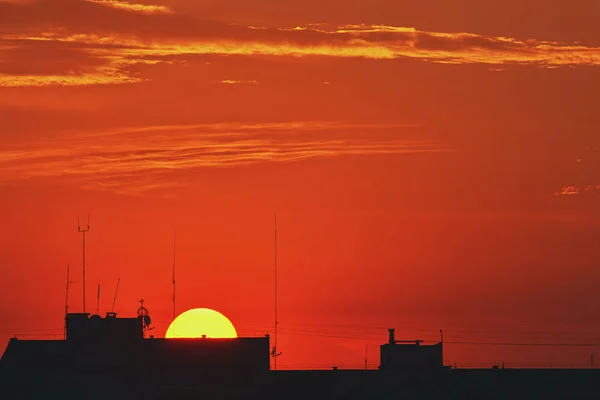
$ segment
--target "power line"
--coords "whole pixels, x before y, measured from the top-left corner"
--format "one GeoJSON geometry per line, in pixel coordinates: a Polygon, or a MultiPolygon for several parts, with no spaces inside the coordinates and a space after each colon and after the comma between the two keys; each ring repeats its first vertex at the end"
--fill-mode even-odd
{"type": "MultiPolygon", "coordinates": [[[[444,332],[448,333],[489,333],[512,334],[547,334],[554,335],[554,334],[561,335],[600,335],[600,332],[563,332],[541,331],[499,330],[465,329],[444,329],[444,332]]],[[[383,331],[388,330],[388,327],[378,326],[352,325],[328,325],[306,324],[293,324],[289,323],[285,325],[296,326],[309,326],[320,327],[341,328],[345,327],[347,328],[383,331]]],[[[422,328],[413,326],[411,327],[401,327],[395,329],[398,331],[425,332],[439,332],[439,328],[434,329],[432,328],[422,328]]]]}
{"type": "MultiPolygon", "coordinates": [[[[359,340],[380,341],[382,340],[381,335],[357,334],[347,334],[330,332],[318,331],[280,329],[283,335],[319,337],[335,338],[359,340]]],[[[496,342],[481,340],[480,341],[466,340],[445,341],[445,343],[455,344],[470,343],[482,344],[491,343],[489,344],[498,343],[505,343],[509,344],[514,342],[515,337],[505,337],[506,342],[496,342]]],[[[249,334],[262,335],[262,331],[255,329],[249,329],[237,328],[238,332],[243,332],[249,334]]],[[[563,340],[567,338],[554,337],[552,338],[543,338],[546,339],[563,340]]],[[[433,342],[437,343],[437,341],[425,340],[425,342],[433,342]]],[[[586,344],[576,343],[575,344],[582,346],[586,344]]],[[[501,336],[496,339],[503,339],[501,336]]],[[[568,340],[573,340],[572,338],[568,340]]]]}
{"type": "MultiPolygon", "coordinates": [[[[354,333],[342,334],[329,331],[319,330],[293,329],[288,328],[284,327],[285,328],[279,328],[286,332],[295,332],[310,333],[331,335],[347,337],[368,338],[379,339],[383,338],[381,334],[361,333],[354,333]]],[[[549,332],[543,333],[548,336],[552,336],[555,338],[560,338],[560,334],[549,332]]],[[[444,330],[445,336],[455,336],[452,334],[458,331],[450,331],[444,330]]],[[[587,332],[586,335],[593,335],[600,336],[600,333],[587,332]]],[[[424,332],[419,330],[415,330],[415,332],[424,332]]],[[[519,332],[514,332],[515,334],[519,334],[519,332]]],[[[508,337],[506,336],[500,336],[503,337],[508,337]]],[[[439,332],[439,329],[436,331],[439,332]]]]}
{"type": "Polygon", "coordinates": [[[11,329],[6,329],[0,330],[0,334],[11,334],[23,332],[37,332],[50,331],[54,331],[63,329],[62,327],[60,328],[31,328],[11,329]]]}
{"type": "Polygon", "coordinates": [[[548,347],[595,347],[600,346],[600,343],[519,343],[511,342],[513,343],[493,342],[444,342],[449,344],[466,345],[471,345],[494,346],[525,346],[548,347]]]}
{"type": "MultiPolygon", "coordinates": [[[[511,330],[477,329],[444,329],[444,332],[452,334],[459,333],[490,333],[501,334],[544,335],[600,335],[600,332],[583,332],[533,331],[511,330]]],[[[349,328],[355,330],[369,330],[374,332],[387,331],[388,326],[360,325],[311,324],[309,323],[285,323],[284,327],[292,326],[305,327],[317,327],[337,329],[338,328],[349,328]]],[[[419,332],[434,332],[438,333],[440,328],[429,328],[414,326],[400,326],[396,325],[396,331],[419,332]]],[[[241,323],[254,324],[252,323],[261,324],[263,322],[256,321],[245,321],[241,323]]]]}
{"type": "MultiPolygon", "coordinates": [[[[557,363],[519,362],[509,364],[505,363],[505,370],[518,369],[590,369],[589,364],[579,362],[571,363],[557,363]]],[[[364,366],[365,365],[357,364],[321,363],[323,364],[289,364],[280,365],[280,370],[290,370],[294,371],[311,370],[315,371],[326,370],[331,370],[334,365],[340,370],[350,370],[365,371],[364,366]]],[[[465,362],[457,364],[456,370],[483,369],[490,369],[496,362],[465,362]]],[[[377,371],[379,368],[379,364],[369,364],[366,371],[377,371]]]]}
{"type": "MultiPolygon", "coordinates": [[[[445,341],[444,344],[465,345],[494,346],[525,346],[548,347],[600,347],[600,342],[596,343],[537,343],[515,342],[500,342],[456,341],[445,341]]],[[[318,333],[298,332],[284,332],[280,333],[284,335],[301,336],[323,337],[332,338],[336,338],[360,340],[370,339],[377,340],[380,338],[373,338],[357,336],[341,335],[323,333],[323,334],[318,333]]]]}
{"type": "MultiPolygon", "coordinates": [[[[445,341],[446,344],[457,345],[486,346],[515,346],[538,347],[600,347],[600,342],[571,343],[567,342],[540,343],[521,341],[496,341],[458,340],[453,341],[445,341]]],[[[361,340],[378,341],[382,340],[381,334],[359,333],[340,333],[317,330],[295,329],[287,327],[279,328],[279,332],[284,335],[314,337],[335,338],[355,340],[361,340]]],[[[31,332],[53,331],[55,328],[44,329],[36,328],[26,328],[6,329],[0,330],[0,334],[11,334],[31,332]]],[[[237,328],[238,332],[243,332],[250,333],[262,336],[264,331],[255,329],[237,328]]],[[[561,340],[562,338],[553,332],[538,332],[553,336],[555,340],[561,340]]],[[[580,334],[587,335],[600,335],[600,333],[585,332],[580,334]]],[[[324,325],[305,324],[305,326],[326,326],[324,325]]],[[[286,324],[290,326],[302,326],[299,324],[286,324]]],[[[444,331],[448,336],[448,331],[444,331]]],[[[523,333],[514,331],[514,333],[523,333]]],[[[433,341],[424,341],[427,342],[435,342],[433,341]]]]}

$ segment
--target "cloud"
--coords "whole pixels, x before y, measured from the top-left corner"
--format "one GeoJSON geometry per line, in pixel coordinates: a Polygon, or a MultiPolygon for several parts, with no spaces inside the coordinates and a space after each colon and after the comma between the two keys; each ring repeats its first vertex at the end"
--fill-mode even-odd
{"type": "Polygon", "coordinates": [[[600,184],[589,184],[582,187],[577,186],[573,185],[567,186],[562,187],[559,191],[555,193],[555,196],[570,196],[577,195],[596,194],[600,193],[600,184]]]}
{"type": "Polygon", "coordinates": [[[142,81],[141,77],[134,76],[127,68],[135,64],[158,62],[151,60],[135,60],[115,55],[115,49],[110,46],[91,46],[76,42],[69,42],[50,40],[0,40],[0,87],[60,85],[64,86],[132,83],[142,81]]]}
{"type": "Polygon", "coordinates": [[[83,0],[92,3],[96,3],[98,4],[123,10],[150,14],[155,13],[172,13],[173,11],[166,6],[148,5],[139,4],[120,1],[114,0],[83,0]]]}
{"type": "Polygon", "coordinates": [[[448,151],[438,143],[416,140],[379,140],[367,139],[348,133],[353,130],[370,131],[377,129],[393,129],[398,125],[349,124],[337,122],[284,122],[280,123],[246,124],[237,123],[158,126],[119,129],[110,131],[63,134],[55,138],[33,143],[4,143],[0,150],[0,182],[19,181],[34,178],[60,178],[75,179],[84,187],[137,194],[160,187],[177,185],[177,173],[206,168],[236,166],[266,162],[290,162],[315,158],[372,154],[391,154],[448,151]]]}
{"type": "Polygon", "coordinates": [[[564,66],[600,66],[600,48],[586,45],[465,33],[423,31],[415,28],[381,25],[356,25],[332,26],[317,24],[286,29],[250,26],[201,20],[175,12],[163,6],[144,5],[112,0],[43,0],[33,3],[0,3],[0,77],[0,86],[119,84],[144,81],[144,76],[134,76],[131,66],[140,63],[163,63],[175,57],[182,59],[197,55],[239,55],[249,57],[271,56],[292,58],[311,57],[353,58],[376,60],[416,59],[425,62],[459,64],[486,64],[494,70],[511,65],[527,65],[550,68],[564,66]],[[51,53],[44,53],[44,49],[53,48],[58,49],[61,45],[68,46],[81,60],[73,60],[73,66],[64,64],[62,72],[56,74],[51,67],[59,58],[51,53]],[[24,72],[33,65],[30,57],[24,49],[37,54],[40,70],[33,73],[24,72]],[[77,69],[84,64],[88,69],[77,69]]]}
{"type": "Polygon", "coordinates": [[[128,77],[116,70],[109,68],[97,70],[95,73],[72,76],[50,75],[39,76],[31,75],[24,75],[14,76],[0,75],[0,87],[22,87],[31,86],[35,87],[48,86],[81,86],[98,85],[117,84],[138,82],[139,80],[128,77]]]}
{"type": "Polygon", "coordinates": [[[222,80],[215,83],[226,84],[257,84],[257,81],[255,80],[222,80]]]}

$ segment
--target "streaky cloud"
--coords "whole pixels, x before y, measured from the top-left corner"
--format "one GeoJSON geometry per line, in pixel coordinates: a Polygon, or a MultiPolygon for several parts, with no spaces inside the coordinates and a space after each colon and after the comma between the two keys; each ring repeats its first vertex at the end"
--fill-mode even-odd
{"type": "Polygon", "coordinates": [[[115,0],[84,0],[84,1],[118,9],[123,10],[144,13],[148,14],[157,13],[172,13],[173,11],[169,8],[165,6],[159,5],[147,5],[127,2],[115,0]]]}
{"type": "Polygon", "coordinates": [[[402,140],[367,139],[352,135],[351,130],[390,129],[390,125],[357,124],[333,122],[293,122],[257,124],[209,124],[144,127],[98,132],[82,132],[65,134],[42,142],[30,143],[5,143],[0,150],[0,182],[21,181],[36,178],[52,178],[73,179],[85,187],[123,192],[142,193],[153,188],[176,185],[181,174],[203,168],[228,167],[268,162],[291,162],[317,158],[356,155],[413,153],[448,151],[443,145],[431,141],[406,139],[402,140]]]}
{"type": "Polygon", "coordinates": [[[255,80],[220,80],[222,81],[217,81],[214,83],[227,84],[255,84],[259,83],[255,80]]]}
{"type": "Polygon", "coordinates": [[[600,193],[600,184],[589,184],[582,187],[574,185],[564,186],[559,191],[555,192],[554,196],[569,196],[591,194],[596,194],[600,193]]]}
{"type": "Polygon", "coordinates": [[[0,86],[23,86],[133,84],[144,81],[146,77],[133,74],[135,64],[159,64],[204,55],[256,57],[283,57],[291,60],[308,57],[359,58],[373,61],[415,59],[423,62],[443,64],[482,64],[493,72],[513,65],[549,68],[592,66],[600,66],[600,48],[579,43],[563,43],[538,39],[521,39],[503,36],[493,36],[464,32],[446,32],[426,31],[413,27],[355,24],[336,26],[324,24],[311,24],[289,28],[261,27],[202,20],[178,13],[164,6],[145,5],[117,0],[42,0],[31,4],[0,3],[0,60],[10,59],[11,71],[0,71],[0,86]],[[40,69],[48,66],[48,71],[38,71],[34,74],[18,73],[20,67],[25,70],[32,65],[32,55],[21,51],[27,48],[41,61],[53,58],[52,52],[43,52],[50,42],[56,51],[65,46],[82,56],[72,60],[73,65],[66,65],[60,74],[53,70],[50,62],[40,62],[40,69]],[[99,17],[83,21],[77,15],[98,15],[99,17]],[[88,67],[82,72],[78,68],[82,63],[88,67]],[[92,61],[86,64],[86,58],[92,61]]]}

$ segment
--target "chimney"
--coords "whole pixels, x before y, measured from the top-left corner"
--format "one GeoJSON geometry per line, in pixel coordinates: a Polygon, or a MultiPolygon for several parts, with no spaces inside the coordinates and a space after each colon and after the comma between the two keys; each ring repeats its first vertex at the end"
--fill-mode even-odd
{"type": "Polygon", "coordinates": [[[389,330],[389,344],[395,344],[395,329],[391,328],[389,330]]]}

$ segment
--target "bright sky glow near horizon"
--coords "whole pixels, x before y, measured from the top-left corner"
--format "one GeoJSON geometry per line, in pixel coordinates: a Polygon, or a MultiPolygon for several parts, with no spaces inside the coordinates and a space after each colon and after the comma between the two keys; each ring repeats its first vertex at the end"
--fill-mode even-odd
{"type": "Polygon", "coordinates": [[[366,347],[370,366],[375,367],[389,328],[395,328],[398,339],[436,340],[444,328],[446,363],[487,367],[503,360],[507,366],[589,366],[590,353],[600,354],[600,267],[600,114],[598,110],[600,87],[600,2],[593,0],[507,0],[489,3],[477,0],[292,0],[286,1],[258,0],[0,0],[0,293],[0,351],[14,334],[22,338],[62,338],[67,263],[71,265],[70,310],[82,310],[81,241],[76,218],[90,215],[91,229],[87,236],[87,308],[96,311],[96,285],[101,284],[100,312],[110,311],[117,280],[121,278],[115,310],[122,316],[132,316],[143,297],[159,336],[164,336],[172,318],[173,235],[176,230],[177,313],[200,307],[218,310],[235,322],[238,336],[273,334],[273,215],[278,212],[279,368],[362,366],[366,347]],[[573,346],[499,346],[492,343],[577,344],[573,346]]]}

